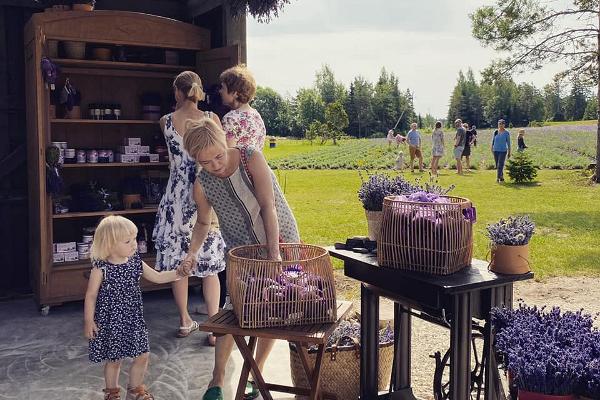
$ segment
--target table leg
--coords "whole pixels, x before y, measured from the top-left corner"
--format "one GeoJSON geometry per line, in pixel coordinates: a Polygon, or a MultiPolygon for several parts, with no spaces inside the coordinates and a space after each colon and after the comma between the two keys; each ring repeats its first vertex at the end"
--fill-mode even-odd
{"type": "MultiPolygon", "coordinates": [[[[273,400],[273,399],[270,393],[266,388],[266,384],[258,367],[254,358],[253,353],[243,337],[233,335],[234,339],[241,354],[245,361],[249,363],[251,371],[253,372],[254,378],[259,388],[259,390],[264,400],[273,400]]],[[[238,388],[239,391],[239,385],[238,388]]]]}
{"type": "Polygon", "coordinates": [[[451,353],[450,362],[450,399],[455,400],[462,400],[470,398],[471,379],[471,369],[470,365],[471,351],[472,321],[470,295],[469,293],[461,293],[453,296],[453,318],[451,322],[451,339],[450,349],[451,353]]]}
{"type": "MultiPolygon", "coordinates": [[[[239,382],[235,397],[235,399],[242,399],[245,393],[246,383],[247,383],[251,367],[250,366],[250,362],[245,359],[243,364],[239,382]]],[[[250,337],[249,339],[248,348],[251,355],[252,353],[253,355],[257,339],[256,337],[250,337]]],[[[242,340],[245,341],[245,340],[242,336],[242,340]]]]}
{"type": "Polygon", "coordinates": [[[394,365],[393,369],[395,373],[392,378],[393,386],[393,390],[406,389],[411,387],[411,318],[410,309],[396,302],[394,305],[394,336],[395,344],[394,365]]]}
{"type": "Polygon", "coordinates": [[[325,347],[322,344],[318,346],[317,354],[314,367],[312,369],[308,362],[307,352],[302,344],[298,342],[293,342],[296,348],[299,357],[303,366],[310,388],[310,399],[322,399],[320,387],[320,382],[321,376],[320,374],[325,347]]]}
{"type": "Polygon", "coordinates": [[[361,347],[360,356],[361,360],[360,373],[360,399],[375,399],[378,393],[378,345],[379,311],[379,296],[369,289],[365,284],[361,284],[361,347]]]}
{"type": "Polygon", "coordinates": [[[309,400],[316,400],[321,399],[320,383],[322,362],[325,348],[324,344],[319,344],[315,364],[312,372],[311,383],[311,391],[310,395],[309,400]]]}

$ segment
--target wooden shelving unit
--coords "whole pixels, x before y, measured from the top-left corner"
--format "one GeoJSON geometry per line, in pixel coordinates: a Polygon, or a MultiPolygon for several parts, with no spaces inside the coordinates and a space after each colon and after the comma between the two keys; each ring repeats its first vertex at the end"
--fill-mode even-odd
{"type": "Polygon", "coordinates": [[[79,124],[102,125],[157,125],[159,121],[143,120],[104,120],[82,119],[50,119],[51,124],[79,124]]]}
{"type": "Polygon", "coordinates": [[[167,162],[150,162],[126,163],[120,163],[114,162],[112,163],[92,163],[70,164],[64,164],[62,168],[72,169],[76,169],[84,168],[82,169],[93,168],[113,168],[117,167],[124,168],[149,167],[156,167],[167,166],[170,164],[167,162]]]}
{"type": "MultiPolygon", "coordinates": [[[[152,15],[128,12],[99,10],[92,13],[70,12],[33,14],[25,29],[26,82],[30,218],[30,276],[35,298],[45,314],[50,306],[84,298],[91,260],[61,263],[53,263],[53,243],[81,241],[82,228],[95,225],[99,219],[108,214],[121,214],[145,226],[149,235],[152,231],[157,207],[117,211],[71,212],[64,214],[53,214],[53,199],[46,193],[46,175],[45,152],[51,142],[66,142],[74,149],[116,149],[126,137],[141,137],[143,145],[156,145],[157,138],[163,138],[157,121],[142,120],[141,94],[155,91],[165,98],[172,92],[172,80],[180,71],[193,70],[198,72],[206,85],[217,83],[221,71],[240,62],[240,47],[236,46],[210,49],[210,31],[193,25],[152,15]],[[46,40],[71,41],[135,47],[150,47],[154,53],[166,49],[183,51],[188,55],[195,54],[195,65],[179,65],[70,59],[60,58],[54,59],[61,71],[56,86],[60,90],[67,76],[80,92],[82,115],[86,114],[89,103],[120,103],[124,120],[70,119],[50,118],[50,93],[42,78],[40,67],[41,58],[46,55],[46,40]]],[[[65,164],[62,170],[66,191],[72,183],[82,184],[93,180],[113,191],[119,191],[119,180],[144,174],[168,173],[168,162],[152,163],[121,163],[65,164]]],[[[155,254],[149,243],[149,253],[142,257],[149,265],[154,266],[155,254]]],[[[170,285],[153,285],[144,281],[143,290],[156,290],[170,285]]]]}
{"type": "Polygon", "coordinates": [[[124,216],[140,214],[154,214],[158,211],[157,207],[147,207],[139,209],[120,210],[108,211],[86,212],[71,212],[60,214],[55,214],[51,217],[54,219],[68,219],[77,218],[96,217],[100,217],[110,215],[122,215],[124,216]]]}
{"type": "Polygon", "coordinates": [[[52,60],[61,67],[86,68],[95,68],[104,70],[109,69],[115,69],[147,71],[166,72],[172,72],[177,73],[188,70],[195,70],[197,66],[193,65],[184,66],[180,65],[152,64],[148,63],[117,62],[113,61],[83,60],[74,59],[56,58],[52,60]]]}

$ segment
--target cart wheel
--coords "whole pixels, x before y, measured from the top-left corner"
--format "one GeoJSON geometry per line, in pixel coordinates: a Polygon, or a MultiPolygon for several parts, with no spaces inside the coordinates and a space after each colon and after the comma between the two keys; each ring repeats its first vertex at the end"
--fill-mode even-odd
{"type": "Polygon", "coordinates": [[[42,307],[41,305],[40,312],[41,316],[46,316],[48,315],[50,310],[50,306],[48,305],[43,305],[42,307]]]}

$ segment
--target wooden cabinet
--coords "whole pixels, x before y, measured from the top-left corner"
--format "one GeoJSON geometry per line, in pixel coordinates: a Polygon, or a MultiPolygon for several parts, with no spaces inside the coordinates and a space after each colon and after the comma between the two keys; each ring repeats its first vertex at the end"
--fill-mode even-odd
{"type": "MultiPolygon", "coordinates": [[[[172,91],[172,79],[183,70],[195,70],[206,84],[216,83],[221,71],[240,62],[240,46],[210,49],[210,32],[200,27],[161,17],[138,13],[114,11],[73,12],[35,13],[25,27],[26,80],[30,225],[30,269],[31,283],[37,303],[47,312],[49,306],[83,298],[90,266],[89,260],[54,264],[53,259],[53,242],[81,242],[82,228],[96,225],[101,217],[110,213],[124,215],[136,222],[144,222],[151,236],[157,205],[147,208],[116,211],[83,211],[54,214],[53,199],[47,194],[45,156],[46,148],[53,142],[67,142],[70,149],[116,149],[125,137],[140,137],[144,145],[163,137],[158,122],[142,119],[141,97],[143,93],[156,92],[167,98],[172,91]],[[49,55],[49,41],[74,41],[87,43],[86,59],[67,58],[62,54],[52,59],[61,69],[56,87],[59,91],[67,77],[81,93],[81,119],[66,119],[50,114],[50,92],[43,80],[40,64],[42,57],[49,55]],[[101,46],[113,48],[113,55],[117,45],[124,49],[141,49],[140,54],[151,53],[153,57],[122,61],[102,61],[91,59],[91,48],[101,46]],[[121,118],[117,120],[95,120],[88,117],[88,105],[92,103],[117,103],[121,105],[121,118]],[[178,53],[181,65],[168,65],[154,57],[168,51],[178,53]]],[[[65,164],[61,170],[66,193],[73,184],[94,181],[118,191],[117,183],[125,178],[160,170],[168,176],[168,162],[134,163],[65,164]]],[[[145,259],[151,266],[154,262],[155,254],[149,252],[145,259]]],[[[163,101],[162,113],[168,112],[167,102],[163,101]]],[[[145,282],[144,288],[149,290],[157,287],[145,282]]]]}

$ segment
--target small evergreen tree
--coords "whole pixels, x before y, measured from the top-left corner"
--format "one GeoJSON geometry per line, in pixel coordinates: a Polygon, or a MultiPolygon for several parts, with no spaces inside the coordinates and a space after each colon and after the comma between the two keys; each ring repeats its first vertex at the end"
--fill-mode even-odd
{"type": "Polygon", "coordinates": [[[537,175],[537,171],[538,167],[534,166],[532,161],[525,150],[522,152],[517,152],[515,156],[509,160],[507,164],[507,168],[508,174],[511,180],[518,184],[520,183],[529,182],[533,181],[537,175]]]}

